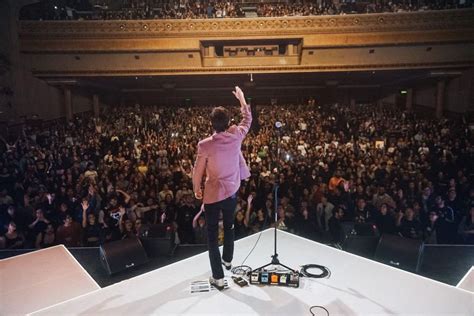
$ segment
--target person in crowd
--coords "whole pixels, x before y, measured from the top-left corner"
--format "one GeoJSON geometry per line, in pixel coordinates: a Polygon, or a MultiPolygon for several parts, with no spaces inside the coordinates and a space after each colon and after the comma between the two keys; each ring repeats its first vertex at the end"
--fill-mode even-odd
{"type": "Polygon", "coordinates": [[[413,209],[409,206],[405,211],[403,216],[400,221],[398,227],[399,233],[404,237],[414,239],[422,239],[422,225],[419,220],[415,218],[413,209]]]}
{"type": "Polygon", "coordinates": [[[176,222],[178,226],[178,233],[179,239],[182,244],[191,244],[195,243],[194,237],[195,235],[193,229],[192,223],[194,217],[198,212],[197,208],[191,195],[189,195],[184,198],[185,201],[184,204],[179,207],[177,211],[176,218],[176,222]]]}
{"type": "Polygon", "coordinates": [[[123,219],[123,216],[120,221],[120,225],[121,239],[127,239],[136,237],[137,235],[134,225],[134,224],[129,218],[123,219]]]}
{"type": "Polygon", "coordinates": [[[394,234],[397,232],[396,221],[395,214],[394,216],[393,212],[389,212],[388,205],[386,204],[382,204],[379,210],[379,211],[375,217],[375,223],[380,234],[394,234]]]}
{"type": "Polygon", "coordinates": [[[202,214],[204,210],[203,205],[200,210],[195,216],[193,220],[194,238],[196,244],[206,244],[207,242],[207,228],[205,218],[206,217],[202,214]]]}
{"type": "Polygon", "coordinates": [[[354,219],[356,223],[362,223],[371,222],[374,220],[375,214],[374,208],[370,205],[369,206],[365,200],[366,199],[360,198],[357,202],[356,206],[354,210],[354,219]]]}
{"type": "Polygon", "coordinates": [[[83,199],[81,206],[83,210],[82,221],[82,245],[86,247],[97,247],[101,244],[102,238],[102,225],[98,223],[95,213],[90,211],[88,214],[89,206],[88,199],[83,199]]]}
{"type": "Polygon", "coordinates": [[[333,209],[333,214],[328,223],[330,236],[331,238],[331,242],[337,246],[335,247],[341,248],[343,243],[345,239],[345,235],[342,224],[342,220],[344,216],[344,212],[342,208],[338,207],[337,207],[333,209]]]}
{"type": "Polygon", "coordinates": [[[438,214],[435,210],[431,210],[428,215],[428,222],[424,224],[423,233],[423,241],[428,244],[437,244],[438,242],[437,234],[437,230],[439,226],[438,218],[438,214]]]}
{"type": "Polygon", "coordinates": [[[70,215],[66,215],[65,219],[63,224],[57,228],[56,238],[57,244],[62,244],[67,247],[77,247],[81,246],[81,231],[82,233],[81,225],[73,220],[73,219],[70,215]]]}
{"type": "Polygon", "coordinates": [[[9,205],[6,210],[6,212],[0,212],[0,234],[3,234],[7,230],[9,222],[14,222],[17,226],[17,230],[22,232],[26,231],[29,221],[28,215],[23,212],[18,208],[13,205],[9,205]]]}
{"type": "Polygon", "coordinates": [[[316,209],[316,223],[319,231],[327,231],[329,230],[329,226],[328,224],[329,220],[333,213],[334,205],[328,201],[327,197],[326,196],[322,196],[321,198],[321,202],[317,204],[316,209]]]}
{"type": "Polygon", "coordinates": [[[463,243],[473,245],[474,243],[474,205],[471,205],[469,212],[460,222],[458,231],[463,241],[463,243]]]}
{"type": "Polygon", "coordinates": [[[287,218],[287,214],[284,210],[282,205],[278,205],[277,210],[277,221],[275,224],[279,230],[289,231],[291,226],[292,226],[292,222],[291,218],[287,218]]]}
{"type": "Polygon", "coordinates": [[[295,215],[294,224],[295,232],[299,235],[312,240],[315,240],[317,236],[318,230],[315,218],[316,214],[309,209],[307,201],[302,201],[299,211],[297,211],[295,215]]]}
{"type": "Polygon", "coordinates": [[[243,210],[239,210],[235,212],[234,225],[234,240],[238,240],[248,235],[248,229],[247,225],[248,221],[246,220],[246,216],[244,211],[243,210]]]}
{"type": "Polygon", "coordinates": [[[393,198],[387,193],[386,194],[385,188],[383,185],[379,185],[378,190],[378,191],[373,197],[372,204],[376,209],[380,209],[383,203],[384,204],[391,209],[392,209],[396,208],[396,204],[393,198]]]}
{"type": "Polygon", "coordinates": [[[445,205],[445,201],[441,195],[438,195],[435,199],[435,205],[432,210],[434,210],[438,215],[438,220],[437,239],[438,243],[443,244],[452,244],[456,242],[457,237],[455,232],[457,232],[457,228],[455,224],[455,215],[453,209],[450,207],[445,205]]]}
{"type": "Polygon", "coordinates": [[[28,225],[29,230],[30,228],[31,236],[31,240],[32,242],[36,241],[37,235],[47,229],[47,225],[51,222],[46,218],[45,217],[43,209],[39,208],[38,208],[35,213],[36,214],[36,218],[33,222],[28,225]]]}
{"type": "Polygon", "coordinates": [[[39,233],[36,240],[35,245],[37,249],[47,248],[55,245],[56,243],[56,235],[54,227],[52,223],[49,223],[44,231],[39,233]]]}
{"type": "Polygon", "coordinates": [[[13,221],[8,224],[8,228],[6,233],[2,236],[0,238],[0,246],[3,246],[3,248],[8,249],[19,249],[23,248],[25,241],[25,239],[23,235],[17,231],[17,227],[15,223],[13,221]]]}

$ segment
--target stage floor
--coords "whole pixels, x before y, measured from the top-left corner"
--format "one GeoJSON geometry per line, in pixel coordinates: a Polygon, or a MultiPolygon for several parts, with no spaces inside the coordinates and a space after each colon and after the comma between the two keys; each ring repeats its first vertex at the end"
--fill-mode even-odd
{"type": "MultiPolygon", "coordinates": [[[[230,288],[221,292],[215,291],[191,294],[190,289],[191,282],[208,279],[210,272],[207,252],[170,265],[36,312],[34,315],[128,315],[151,314],[168,315],[172,314],[267,315],[311,315],[309,308],[314,305],[324,306],[331,315],[384,315],[388,314],[407,315],[474,315],[474,294],[470,292],[394,268],[360,257],[287,233],[279,231],[279,257],[282,263],[294,268],[304,264],[314,263],[327,266],[331,271],[331,277],[327,279],[303,279],[299,288],[249,286],[242,289],[227,276],[230,288]]],[[[273,249],[273,230],[266,230],[246,263],[254,268],[269,262],[273,249]]],[[[236,242],[234,264],[239,265],[250,251],[258,237],[257,233],[236,242]]],[[[323,310],[312,310],[319,315],[326,315],[323,310]]]]}
{"type": "Polygon", "coordinates": [[[474,266],[472,266],[470,270],[466,274],[460,282],[458,283],[457,288],[459,288],[472,292],[474,292],[474,266]]]}
{"type": "Polygon", "coordinates": [[[43,249],[6,259],[0,260],[0,315],[24,315],[45,307],[100,289],[98,285],[63,245],[59,245],[49,248],[43,249]]]}

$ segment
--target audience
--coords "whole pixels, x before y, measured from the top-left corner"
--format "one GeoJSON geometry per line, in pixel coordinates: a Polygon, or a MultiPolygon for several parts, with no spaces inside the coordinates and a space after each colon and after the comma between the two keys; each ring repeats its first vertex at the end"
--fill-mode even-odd
{"type": "MultiPolygon", "coordinates": [[[[375,225],[379,231],[441,244],[474,243],[473,212],[474,205],[472,132],[466,120],[434,120],[393,109],[385,109],[372,105],[359,105],[355,108],[337,104],[322,106],[310,103],[297,105],[253,106],[259,120],[243,143],[242,151],[251,169],[251,178],[242,184],[235,213],[236,238],[274,226],[322,242],[340,244],[344,241],[344,223],[375,225]],[[278,220],[274,222],[274,198],[272,193],[275,179],[279,179],[278,220]],[[275,121],[285,122],[280,133],[273,126],[275,121]]],[[[67,123],[53,122],[42,126],[26,125],[21,134],[2,139],[0,162],[0,248],[42,248],[61,243],[69,247],[96,246],[109,241],[145,235],[148,228],[154,225],[165,225],[177,230],[180,243],[205,243],[206,223],[198,201],[194,199],[190,183],[197,142],[212,132],[207,122],[211,107],[116,107],[95,119],[87,114],[77,116],[67,123]]],[[[235,121],[239,121],[237,107],[228,106],[235,121]]]]}
{"type": "Polygon", "coordinates": [[[450,1],[406,1],[398,0],[369,2],[356,0],[348,1],[324,0],[315,1],[307,0],[290,0],[285,3],[276,3],[272,1],[254,1],[255,4],[232,0],[134,0],[92,0],[86,1],[64,0],[43,0],[40,4],[28,9],[22,9],[21,18],[27,20],[87,20],[91,19],[100,20],[130,20],[159,19],[198,19],[221,18],[239,18],[248,16],[269,17],[306,16],[327,15],[364,14],[368,13],[403,12],[468,8],[472,7],[472,1],[468,0],[450,1]],[[244,12],[244,7],[248,13],[244,12]]]}

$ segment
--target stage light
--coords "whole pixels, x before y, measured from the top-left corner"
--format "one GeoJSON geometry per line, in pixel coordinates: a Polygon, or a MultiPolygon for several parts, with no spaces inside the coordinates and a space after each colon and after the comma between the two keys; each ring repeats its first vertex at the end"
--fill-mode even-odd
{"type": "Polygon", "coordinates": [[[406,90],[402,90],[401,89],[400,94],[405,95],[403,94],[407,94],[407,91],[406,90]]]}

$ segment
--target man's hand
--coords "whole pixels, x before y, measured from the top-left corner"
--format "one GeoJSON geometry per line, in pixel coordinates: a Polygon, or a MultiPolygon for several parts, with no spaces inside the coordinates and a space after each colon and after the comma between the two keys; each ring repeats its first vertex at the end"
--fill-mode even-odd
{"type": "Polygon", "coordinates": [[[124,206],[120,206],[119,208],[119,212],[120,216],[123,216],[126,212],[125,207],[124,206]]]}
{"type": "Polygon", "coordinates": [[[89,207],[89,205],[88,200],[83,200],[81,204],[83,211],[86,211],[89,207]]]}
{"type": "Polygon", "coordinates": [[[242,90],[237,86],[235,87],[235,91],[233,91],[234,96],[239,100],[241,104],[246,104],[246,102],[244,94],[242,90]]]}
{"type": "Polygon", "coordinates": [[[199,200],[200,200],[204,197],[203,196],[202,190],[198,190],[200,191],[195,192],[195,198],[199,200]]]}
{"type": "Polygon", "coordinates": [[[251,194],[250,193],[247,199],[248,206],[249,205],[251,204],[253,199],[253,195],[251,194]]]}

